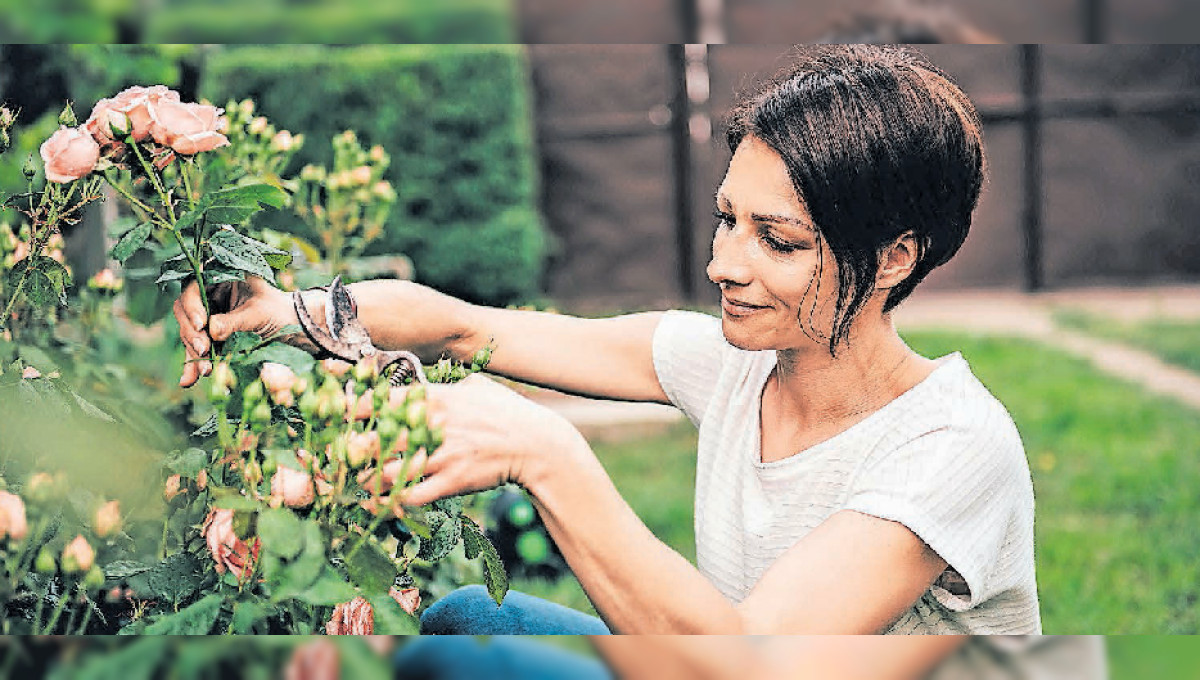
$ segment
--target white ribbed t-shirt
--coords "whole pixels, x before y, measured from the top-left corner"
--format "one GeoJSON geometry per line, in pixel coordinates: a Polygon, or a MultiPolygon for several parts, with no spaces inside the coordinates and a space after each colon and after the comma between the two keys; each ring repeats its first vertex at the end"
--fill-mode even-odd
{"type": "Polygon", "coordinates": [[[775,560],[836,511],[852,510],[904,524],[947,561],[951,568],[886,632],[893,633],[1027,634],[1041,633],[1033,554],[1034,505],[1031,478],[1020,437],[1006,409],[981,385],[959,353],[946,356],[926,379],[862,421],[825,441],[777,462],[761,463],[760,416],[762,389],[777,360],[775,351],[743,351],[724,340],[720,318],[678,310],[665,313],[653,336],[653,364],[666,396],[699,428],[695,521],[698,569],[732,602],[741,602],[775,560]],[[948,584],[960,574],[970,593],[948,584]]]}

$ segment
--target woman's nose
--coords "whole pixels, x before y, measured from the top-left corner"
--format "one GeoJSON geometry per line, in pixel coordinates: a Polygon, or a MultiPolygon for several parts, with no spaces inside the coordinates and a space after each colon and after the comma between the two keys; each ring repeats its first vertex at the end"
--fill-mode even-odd
{"type": "Polygon", "coordinates": [[[736,233],[736,228],[724,228],[718,230],[713,239],[712,257],[706,269],[707,277],[716,284],[744,285],[749,283],[751,276],[749,262],[745,245],[736,233]]]}

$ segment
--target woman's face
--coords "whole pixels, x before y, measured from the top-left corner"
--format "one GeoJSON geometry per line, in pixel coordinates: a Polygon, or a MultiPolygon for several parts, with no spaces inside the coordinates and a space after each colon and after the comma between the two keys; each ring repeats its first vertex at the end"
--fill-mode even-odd
{"type": "Polygon", "coordinates": [[[736,149],[717,195],[716,217],[718,221],[713,242],[713,256],[707,268],[708,277],[722,289],[722,324],[725,337],[733,346],[746,350],[827,348],[833,321],[838,282],[836,264],[794,188],[783,159],[769,147],[754,136],[747,136],[736,149]]]}

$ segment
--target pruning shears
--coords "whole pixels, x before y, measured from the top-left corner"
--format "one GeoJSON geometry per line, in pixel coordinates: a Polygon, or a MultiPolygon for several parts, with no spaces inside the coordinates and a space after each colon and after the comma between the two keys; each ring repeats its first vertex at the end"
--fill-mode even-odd
{"type": "Polygon", "coordinates": [[[398,386],[414,379],[423,385],[428,383],[422,364],[414,353],[402,350],[392,351],[380,350],[374,346],[365,328],[357,319],[357,306],[339,275],[326,287],[321,287],[329,293],[329,300],[325,309],[325,319],[328,332],[314,321],[298,291],[292,294],[294,304],[301,327],[310,339],[329,356],[353,363],[366,359],[375,361],[381,374],[394,363],[397,367],[390,379],[392,385],[398,386]]]}

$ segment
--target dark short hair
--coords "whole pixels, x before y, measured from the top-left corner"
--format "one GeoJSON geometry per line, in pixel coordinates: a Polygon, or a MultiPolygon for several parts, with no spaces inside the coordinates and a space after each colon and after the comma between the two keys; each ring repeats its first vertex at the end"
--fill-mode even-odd
{"type": "Polygon", "coordinates": [[[902,301],[929,272],[951,259],[966,238],[985,174],[981,124],[974,106],[949,76],[910,49],[895,46],[825,45],[797,48],[793,63],[755,91],[742,96],[728,118],[726,138],[731,151],[750,135],[770,146],[785,162],[795,189],[837,262],[839,286],[834,325],[829,340],[831,354],[836,354],[836,345],[848,337],[849,326],[872,293],[883,249],[911,230],[918,246],[918,259],[910,276],[889,292],[883,311],[889,311],[902,301]]]}

